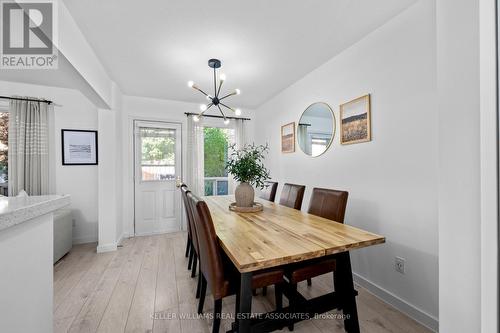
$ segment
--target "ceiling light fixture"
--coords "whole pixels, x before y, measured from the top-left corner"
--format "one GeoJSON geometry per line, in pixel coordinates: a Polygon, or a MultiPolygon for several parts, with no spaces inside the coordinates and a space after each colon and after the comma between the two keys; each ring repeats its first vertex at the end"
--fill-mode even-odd
{"type": "Polygon", "coordinates": [[[217,69],[221,67],[221,61],[217,59],[210,59],[208,62],[208,67],[213,68],[214,90],[214,96],[208,94],[197,86],[193,81],[188,81],[188,86],[202,93],[210,103],[206,104],[201,104],[200,107],[201,112],[193,117],[193,120],[196,122],[200,120],[203,116],[203,114],[213,106],[218,108],[224,120],[224,124],[229,124],[229,120],[226,116],[222,110],[221,106],[225,107],[233,112],[238,116],[243,112],[239,109],[235,109],[229,106],[222,102],[222,100],[235,95],[240,95],[241,93],[240,89],[236,89],[232,92],[221,97],[220,97],[221,88],[223,83],[226,79],[226,75],[222,73],[217,76],[217,69]]]}

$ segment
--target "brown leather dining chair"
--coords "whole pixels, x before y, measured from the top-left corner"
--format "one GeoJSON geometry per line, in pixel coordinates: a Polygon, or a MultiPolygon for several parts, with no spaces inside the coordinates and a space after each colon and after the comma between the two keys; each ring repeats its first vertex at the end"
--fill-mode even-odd
{"type": "Polygon", "coordinates": [[[300,185],[285,183],[282,190],[279,203],[282,205],[299,210],[301,209],[304,194],[305,190],[305,185],[300,185]]]}
{"type": "MultiPolygon", "coordinates": [[[[305,185],[299,185],[295,184],[285,183],[282,190],[280,198],[280,205],[282,205],[299,210],[301,209],[304,194],[305,190],[305,185]]],[[[263,295],[267,295],[267,289],[265,286],[262,291],[263,295]]],[[[254,291],[254,295],[256,295],[256,291],[254,291]]]]}
{"type": "MultiPolygon", "coordinates": [[[[239,285],[233,281],[240,281],[239,273],[230,260],[224,254],[221,250],[209,209],[206,203],[194,195],[189,191],[187,195],[194,220],[195,230],[199,244],[199,250],[200,272],[202,276],[202,281],[198,312],[200,315],[203,311],[204,302],[207,285],[214,299],[214,319],[212,333],[219,332],[222,304],[222,298],[239,293],[239,285]]],[[[279,311],[282,307],[282,297],[283,269],[273,269],[252,274],[252,288],[259,288],[270,285],[275,285],[276,306],[279,311]]],[[[236,309],[237,314],[239,301],[237,294],[236,309]]]]}
{"type": "MultiPolygon", "coordinates": [[[[181,187],[182,198],[186,212],[187,221],[188,229],[188,235],[190,235],[191,245],[189,260],[188,269],[191,269],[191,277],[195,278],[196,272],[197,260],[199,256],[199,248],[197,236],[194,230],[194,220],[192,215],[192,211],[190,208],[190,204],[187,195],[190,191],[184,183],[181,187]]],[[[198,285],[196,293],[196,297],[198,298],[200,293],[201,283],[201,276],[199,273],[198,280],[198,285]]]]}
{"type": "MultiPolygon", "coordinates": [[[[329,189],[318,188],[314,188],[310,201],[308,213],[322,217],[336,222],[343,223],[345,214],[348,196],[348,192],[329,189]]],[[[292,265],[286,269],[285,275],[291,286],[291,290],[297,291],[297,283],[307,280],[309,285],[311,285],[311,279],[318,276],[335,271],[336,264],[334,259],[319,259],[314,261],[302,264],[300,263],[292,265]]],[[[290,311],[293,312],[293,308],[297,301],[292,298],[290,301],[290,311]]],[[[293,331],[293,323],[291,323],[288,328],[293,331]]],[[[336,284],[334,275],[334,285],[336,284]]]]}
{"type": "MultiPolygon", "coordinates": [[[[277,193],[278,182],[266,181],[265,183],[266,187],[262,190],[259,197],[262,199],[272,202],[275,202],[276,193],[277,193]]],[[[263,296],[267,295],[267,289],[265,286],[263,289],[263,296]]],[[[253,289],[253,295],[255,296],[257,295],[257,291],[253,289]]]]}
{"type": "Polygon", "coordinates": [[[261,191],[260,198],[269,201],[274,202],[275,200],[278,184],[277,182],[266,181],[265,183],[266,187],[261,191]]]}
{"type": "MultiPolygon", "coordinates": [[[[188,233],[186,246],[185,255],[186,259],[191,254],[192,242],[191,229],[189,223],[187,223],[188,233]]],[[[187,215],[187,211],[188,209],[186,201],[184,196],[184,192],[182,192],[182,188],[187,188],[187,185],[183,183],[180,186],[182,199],[183,205],[185,209],[186,214],[186,218],[188,218],[187,215]]],[[[188,267],[192,266],[191,265],[191,263],[189,263],[188,267]]]]}

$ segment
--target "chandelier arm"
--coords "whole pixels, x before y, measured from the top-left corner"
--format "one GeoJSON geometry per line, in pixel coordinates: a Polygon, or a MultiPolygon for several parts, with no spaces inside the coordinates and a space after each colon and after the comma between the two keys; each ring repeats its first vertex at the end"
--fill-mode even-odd
{"type": "Polygon", "coordinates": [[[223,103],[218,103],[221,105],[234,112],[236,111],[232,108],[223,103]]]}
{"type": "Polygon", "coordinates": [[[199,113],[199,116],[201,116],[213,106],[213,103],[209,103],[207,106],[207,109],[199,113]]]}
{"type": "Polygon", "coordinates": [[[224,81],[219,80],[219,85],[216,95],[217,98],[219,96],[220,92],[223,82],[224,81]]]}
{"type": "Polygon", "coordinates": [[[237,94],[235,92],[231,92],[233,93],[230,93],[218,99],[221,100],[222,100],[226,98],[237,94]]]}
{"type": "Polygon", "coordinates": [[[224,119],[225,121],[226,119],[226,117],[221,108],[220,105],[217,105],[218,108],[224,119]]]}
{"type": "Polygon", "coordinates": [[[197,87],[193,86],[193,90],[194,89],[200,92],[206,96],[211,96],[205,92],[201,89],[197,87]]]}

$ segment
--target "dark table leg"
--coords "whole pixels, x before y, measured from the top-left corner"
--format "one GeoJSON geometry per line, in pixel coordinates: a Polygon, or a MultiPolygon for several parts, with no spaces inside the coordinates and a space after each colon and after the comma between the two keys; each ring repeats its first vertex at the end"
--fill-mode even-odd
{"type": "Polygon", "coordinates": [[[339,301],[345,317],[344,322],[346,332],[353,333],[359,333],[360,331],[355,297],[356,293],[354,288],[352,272],[349,252],[345,252],[335,255],[336,261],[336,267],[335,274],[337,275],[335,279],[335,291],[339,297],[339,301]]]}
{"type": "Polygon", "coordinates": [[[239,317],[237,327],[239,333],[249,333],[251,328],[251,316],[252,294],[252,290],[251,286],[252,278],[252,272],[241,273],[240,289],[239,300],[239,317]]]}

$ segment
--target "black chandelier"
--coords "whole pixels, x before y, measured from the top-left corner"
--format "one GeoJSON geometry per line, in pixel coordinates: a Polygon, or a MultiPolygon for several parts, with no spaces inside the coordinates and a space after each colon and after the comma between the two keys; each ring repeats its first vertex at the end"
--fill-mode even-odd
{"type": "Polygon", "coordinates": [[[229,124],[229,119],[226,118],[226,116],[222,110],[221,106],[226,108],[234,112],[236,116],[241,115],[241,110],[230,107],[221,101],[227,98],[236,95],[238,95],[242,92],[238,89],[232,92],[221,97],[219,97],[220,95],[222,85],[226,78],[224,74],[217,75],[217,69],[221,67],[221,61],[218,59],[210,59],[208,62],[208,66],[213,69],[214,91],[213,95],[208,94],[197,86],[193,81],[188,81],[188,86],[204,94],[209,103],[200,105],[200,110],[201,112],[197,115],[193,116],[193,120],[197,122],[203,117],[204,113],[208,110],[213,106],[216,106],[219,110],[224,120],[224,124],[229,124]],[[218,79],[218,86],[217,83],[217,77],[218,79]]]}

